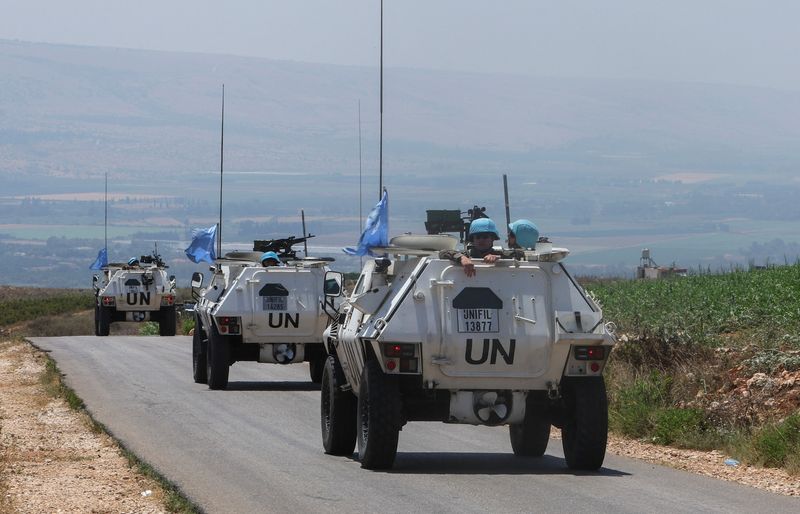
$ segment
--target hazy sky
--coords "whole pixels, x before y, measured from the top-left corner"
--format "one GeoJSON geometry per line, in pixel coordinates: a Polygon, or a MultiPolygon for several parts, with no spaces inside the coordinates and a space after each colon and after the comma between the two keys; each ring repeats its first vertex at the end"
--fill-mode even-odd
{"type": "MultiPolygon", "coordinates": [[[[490,72],[494,71],[549,76],[578,76],[656,79],[744,84],[800,90],[800,29],[800,3],[796,0],[582,0],[384,0],[385,65],[490,72]]],[[[0,0],[0,38],[86,45],[231,54],[338,64],[377,65],[379,57],[379,0],[157,0],[0,0]]]]}

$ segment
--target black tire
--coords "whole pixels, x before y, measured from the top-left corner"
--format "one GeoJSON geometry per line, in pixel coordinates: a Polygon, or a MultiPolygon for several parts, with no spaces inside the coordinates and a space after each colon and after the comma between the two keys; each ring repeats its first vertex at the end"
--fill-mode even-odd
{"type": "Polygon", "coordinates": [[[310,378],[312,382],[318,384],[322,382],[323,376],[323,372],[327,361],[327,357],[317,357],[319,358],[314,358],[309,361],[309,366],[310,378]]]}
{"type": "Polygon", "coordinates": [[[99,336],[100,335],[99,330],[99,306],[95,305],[94,316],[94,326],[95,336],[99,336]]]}
{"type": "Polygon", "coordinates": [[[358,452],[362,467],[368,469],[388,469],[393,465],[396,455],[401,424],[401,406],[396,378],[384,374],[377,361],[370,360],[366,362],[362,375],[357,405],[358,435],[358,452]]]}
{"type": "Polygon", "coordinates": [[[98,309],[97,336],[108,336],[110,332],[111,318],[111,311],[109,307],[99,306],[98,309]]]}
{"type": "Polygon", "coordinates": [[[324,451],[328,454],[340,456],[352,456],[355,447],[358,430],[357,419],[357,400],[352,391],[342,391],[341,388],[346,382],[343,371],[336,357],[332,354],[324,362],[321,380],[321,428],[324,451]]]}
{"type": "Polygon", "coordinates": [[[230,341],[225,337],[219,334],[213,322],[208,333],[207,354],[207,383],[210,389],[218,390],[226,388],[228,383],[230,363],[230,341]]]}
{"type": "Polygon", "coordinates": [[[538,413],[526,412],[525,418],[522,424],[515,424],[509,425],[510,440],[514,454],[518,456],[533,457],[538,457],[543,456],[548,446],[551,423],[548,416],[538,413]]]}
{"type": "Polygon", "coordinates": [[[562,444],[566,461],[569,468],[579,470],[596,470],[601,467],[604,459],[607,442],[608,424],[608,413],[606,388],[602,377],[588,377],[575,379],[563,379],[562,384],[562,394],[566,408],[564,425],[562,429],[562,444]]]}
{"type": "Polygon", "coordinates": [[[207,349],[208,343],[200,321],[199,316],[195,315],[195,325],[192,343],[193,371],[193,378],[195,383],[207,383],[208,372],[207,367],[207,349]]]}
{"type": "Polygon", "coordinates": [[[176,309],[174,305],[168,307],[162,308],[160,312],[159,327],[159,332],[160,336],[176,336],[177,322],[176,309]]]}

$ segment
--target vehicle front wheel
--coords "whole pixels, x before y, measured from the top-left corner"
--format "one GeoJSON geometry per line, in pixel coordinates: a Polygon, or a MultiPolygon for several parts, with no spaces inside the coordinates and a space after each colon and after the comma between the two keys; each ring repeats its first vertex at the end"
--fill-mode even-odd
{"type": "Polygon", "coordinates": [[[358,452],[362,467],[368,469],[388,469],[393,465],[396,454],[401,423],[401,406],[397,378],[384,374],[378,362],[371,360],[366,362],[362,374],[357,406],[358,432],[358,452]]]}
{"type": "Polygon", "coordinates": [[[324,362],[321,380],[321,428],[324,451],[328,454],[340,456],[352,455],[355,446],[358,429],[357,422],[357,400],[352,391],[342,391],[341,388],[346,382],[343,371],[335,355],[330,355],[324,362]]]}
{"type": "Polygon", "coordinates": [[[207,383],[207,349],[208,343],[199,318],[195,313],[195,327],[192,341],[193,371],[193,378],[195,383],[207,383]]]}
{"type": "Polygon", "coordinates": [[[176,336],[177,322],[176,309],[174,305],[161,309],[159,324],[159,332],[160,336],[176,336]]]}
{"type": "Polygon", "coordinates": [[[210,389],[225,389],[228,383],[230,363],[230,341],[225,337],[220,335],[212,322],[212,324],[208,333],[207,354],[207,383],[210,389]]]}
{"type": "Polygon", "coordinates": [[[522,424],[515,424],[509,425],[510,440],[514,454],[518,456],[523,456],[540,457],[545,453],[548,444],[551,424],[547,416],[528,412],[522,424]]]}
{"type": "Polygon", "coordinates": [[[309,366],[310,378],[312,382],[318,384],[322,382],[323,376],[323,372],[327,361],[327,357],[318,357],[320,358],[315,358],[309,361],[309,366]]]}
{"type": "Polygon", "coordinates": [[[566,379],[562,380],[562,394],[566,408],[564,425],[562,429],[562,444],[566,461],[569,468],[583,470],[598,470],[602,465],[607,444],[608,422],[608,411],[606,390],[603,377],[585,377],[587,378],[566,379]]]}

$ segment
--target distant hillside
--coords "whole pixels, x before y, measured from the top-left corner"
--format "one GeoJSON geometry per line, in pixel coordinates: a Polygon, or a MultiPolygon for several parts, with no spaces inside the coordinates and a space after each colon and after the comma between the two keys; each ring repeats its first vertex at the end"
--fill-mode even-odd
{"type": "MultiPolygon", "coordinates": [[[[30,180],[43,176],[98,177],[107,171],[144,173],[152,177],[174,176],[212,170],[218,162],[221,83],[226,85],[226,166],[232,170],[249,171],[358,172],[357,107],[361,100],[365,167],[373,166],[377,158],[378,114],[378,69],[289,62],[241,57],[39,44],[0,40],[0,177],[23,172],[30,180]]],[[[388,68],[385,73],[385,162],[388,169],[411,172],[433,168],[444,174],[492,169],[527,170],[532,168],[581,173],[634,171],[651,177],[681,171],[729,173],[743,175],[792,173],[800,162],[796,149],[800,134],[800,93],[722,85],[580,79],[555,79],[388,68]]]]}

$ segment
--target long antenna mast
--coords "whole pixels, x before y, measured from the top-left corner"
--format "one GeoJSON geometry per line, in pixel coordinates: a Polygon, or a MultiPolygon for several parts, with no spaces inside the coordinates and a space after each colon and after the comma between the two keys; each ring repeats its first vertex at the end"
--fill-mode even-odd
{"type": "Polygon", "coordinates": [[[358,125],[359,139],[358,137],[359,145],[359,213],[358,234],[362,229],[363,218],[362,203],[362,144],[361,113],[361,109],[360,98],[358,104],[358,125]]]}
{"type": "Polygon", "coordinates": [[[224,132],[224,82],[222,85],[222,101],[221,124],[220,160],[220,189],[219,212],[219,223],[217,232],[218,238],[217,256],[221,258],[222,254],[221,246],[222,240],[222,218],[223,196],[223,164],[224,132]]]}
{"type": "MultiPolygon", "coordinates": [[[[363,226],[362,193],[362,138],[361,115],[361,103],[359,98],[358,105],[358,119],[359,163],[359,208],[358,229],[356,233],[360,234],[363,226]]],[[[360,259],[363,268],[363,255],[360,259]]]]}
{"type": "Polygon", "coordinates": [[[379,201],[382,197],[383,186],[382,175],[382,143],[383,121],[383,0],[381,0],[380,17],[380,95],[380,132],[379,155],[379,196],[378,194],[379,201]]]}

